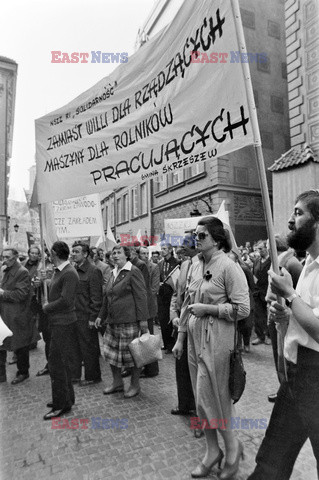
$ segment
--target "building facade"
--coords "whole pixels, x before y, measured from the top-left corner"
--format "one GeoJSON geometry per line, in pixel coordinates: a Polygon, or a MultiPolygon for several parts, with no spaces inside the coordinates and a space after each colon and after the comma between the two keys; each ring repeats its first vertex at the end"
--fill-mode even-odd
{"type": "MultiPolygon", "coordinates": [[[[236,237],[238,244],[256,240],[267,236],[254,147],[248,147],[227,156],[213,159],[202,165],[195,165],[181,172],[169,174],[130,189],[123,190],[104,200],[105,208],[114,208],[111,225],[116,231],[116,236],[131,232],[134,236],[138,232],[158,238],[164,234],[164,220],[170,218],[178,218],[201,214],[216,213],[223,199],[229,212],[230,222],[236,237]],[[123,213],[126,200],[119,201],[120,196],[128,198],[128,215],[123,213]],[[117,214],[122,204],[121,217],[117,214]]],[[[267,62],[254,62],[250,64],[251,75],[262,141],[266,171],[279,156],[290,148],[285,40],[284,19],[284,1],[272,0],[265,2],[253,0],[240,0],[242,20],[248,52],[266,54],[267,62]]],[[[161,29],[170,22],[182,3],[182,0],[159,0],[154,3],[153,9],[139,32],[137,46],[140,47],[161,29]]],[[[271,173],[267,171],[270,193],[272,189],[271,173]]]]}
{"type": "Polygon", "coordinates": [[[269,170],[273,172],[274,202],[274,223],[276,231],[283,233],[287,232],[287,220],[291,213],[296,196],[303,191],[314,188],[318,188],[319,184],[319,4],[318,0],[285,0],[285,19],[287,66],[288,95],[289,103],[289,121],[291,144],[291,148],[274,163],[269,170]]]}
{"type": "Polygon", "coordinates": [[[9,182],[10,168],[10,159],[12,155],[12,147],[16,91],[17,69],[17,64],[13,60],[0,56],[0,245],[2,250],[3,243],[8,241],[8,231],[9,227],[8,204],[9,182]]]}

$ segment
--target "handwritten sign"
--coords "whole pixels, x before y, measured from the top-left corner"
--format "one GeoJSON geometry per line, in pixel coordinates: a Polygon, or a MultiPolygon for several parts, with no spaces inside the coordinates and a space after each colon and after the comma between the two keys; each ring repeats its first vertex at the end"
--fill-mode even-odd
{"type": "Polygon", "coordinates": [[[95,236],[101,236],[103,233],[103,229],[100,205],[99,196],[98,194],[92,194],[90,195],[73,198],[67,200],[55,201],[52,203],[56,234],[60,239],[64,238],[75,238],[95,236]]]}
{"type": "Polygon", "coordinates": [[[121,64],[114,72],[65,106],[35,121],[38,199],[40,203],[104,191],[137,183],[166,173],[175,172],[199,162],[210,161],[250,144],[258,144],[259,139],[254,139],[241,61],[231,63],[224,53],[238,50],[235,22],[230,0],[185,0],[174,20],[132,56],[127,64],[121,64]]]}

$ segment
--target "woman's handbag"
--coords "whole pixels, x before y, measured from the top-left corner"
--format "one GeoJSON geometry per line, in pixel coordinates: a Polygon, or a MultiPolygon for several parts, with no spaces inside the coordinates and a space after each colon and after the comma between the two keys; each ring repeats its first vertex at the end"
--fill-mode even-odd
{"type": "Polygon", "coordinates": [[[230,363],[229,382],[229,386],[230,394],[234,404],[239,401],[244,391],[246,382],[246,373],[244,367],[240,350],[238,349],[237,340],[238,335],[237,324],[237,319],[238,305],[232,304],[233,308],[235,324],[234,343],[234,350],[230,350],[230,363]]]}
{"type": "Polygon", "coordinates": [[[148,331],[148,333],[143,334],[133,340],[128,346],[136,367],[139,368],[156,361],[162,359],[161,342],[160,335],[151,335],[148,331]]]}

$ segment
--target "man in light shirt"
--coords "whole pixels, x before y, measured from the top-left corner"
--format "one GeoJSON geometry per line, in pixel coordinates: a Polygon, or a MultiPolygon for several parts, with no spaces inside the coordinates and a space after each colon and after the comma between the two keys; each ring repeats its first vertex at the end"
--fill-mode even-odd
{"type": "Polygon", "coordinates": [[[311,190],[301,194],[297,197],[295,207],[288,224],[291,231],[287,238],[289,246],[297,250],[305,250],[309,253],[295,290],[289,273],[283,267],[280,276],[270,271],[271,288],[274,293],[279,295],[286,300],[286,306],[276,302],[271,303],[270,311],[272,318],[277,323],[277,328],[283,330],[287,328],[284,347],[284,354],[288,364],[288,380],[282,383],[277,398],[265,436],[256,458],[257,465],[254,472],[250,475],[249,480],[289,479],[291,475],[295,461],[305,441],[309,438],[318,464],[319,460],[319,303],[319,190],[311,190]]]}

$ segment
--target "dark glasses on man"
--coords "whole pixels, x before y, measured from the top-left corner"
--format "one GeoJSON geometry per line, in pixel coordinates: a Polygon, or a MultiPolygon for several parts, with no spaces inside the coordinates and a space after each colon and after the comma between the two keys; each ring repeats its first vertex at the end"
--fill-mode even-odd
{"type": "Polygon", "coordinates": [[[195,238],[199,240],[205,240],[205,238],[210,234],[203,232],[198,232],[200,233],[195,233],[195,238]]]}

